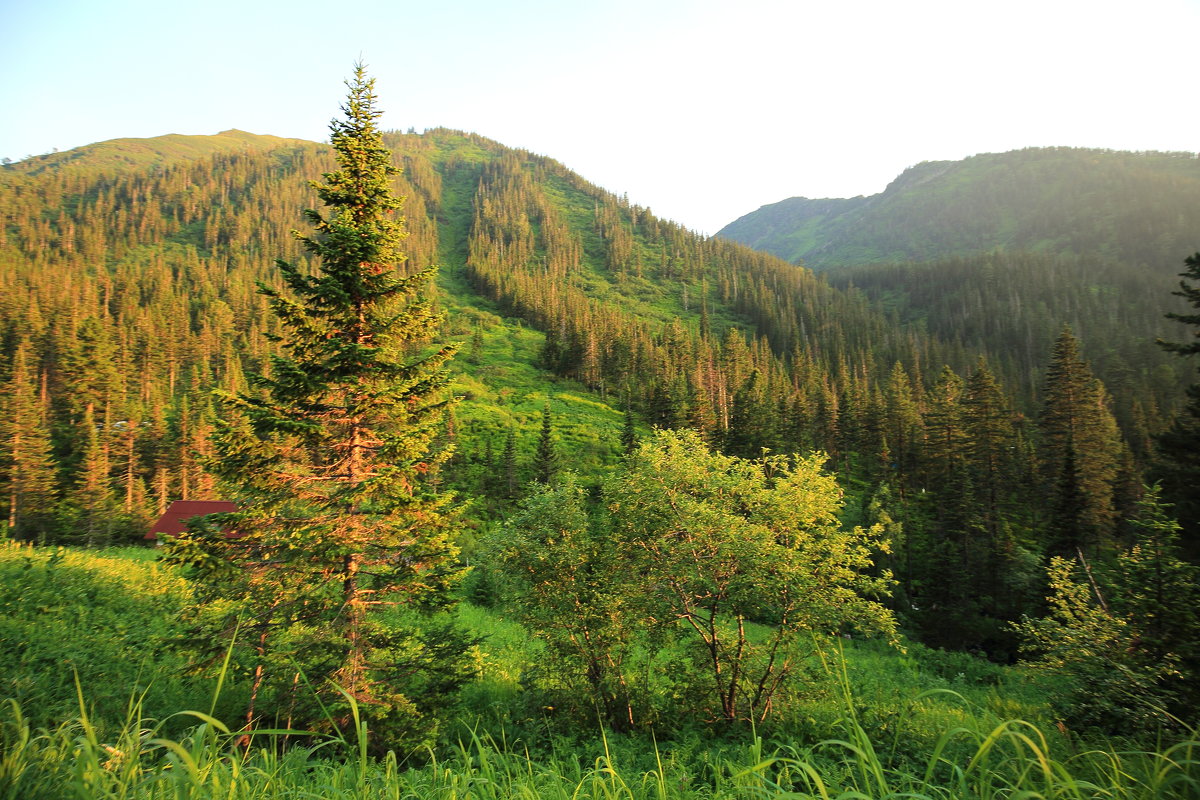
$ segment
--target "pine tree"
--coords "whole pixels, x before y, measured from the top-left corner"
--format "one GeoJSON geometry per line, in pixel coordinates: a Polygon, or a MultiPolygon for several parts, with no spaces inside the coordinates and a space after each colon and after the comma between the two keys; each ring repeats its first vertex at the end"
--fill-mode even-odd
{"type": "Polygon", "coordinates": [[[113,518],[117,510],[109,479],[109,454],[106,443],[98,430],[92,411],[88,407],[77,430],[78,439],[82,442],[82,458],[78,475],[68,498],[75,513],[75,525],[74,538],[90,547],[110,544],[113,518]]]}
{"type": "Polygon", "coordinates": [[[627,457],[635,451],[639,443],[639,438],[636,431],[634,416],[631,408],[627,405],[623,417],[624,422],[620,441],[622,456],[627,457]]]}
{"type": "Polygon", "coordinates": [[[966,453],[978,492],[982,520],[994,544],[998,542],[1002,506],[1012,493],[1016,470],[1015,459],[1017,437],[1012,413],[1002,389],[989,369],[985,361],[981,358],[974,372],[969,376],[962,400],[963,418],[967,439],[966,453]]]}
{"type": "Polygon", "coordinates": [[[1080,549],[1093,553],[1110,543],[1115,521],[1113,494],[1120,443],[1115,422],[1109,409],[1107,393],[1079,354],[1078,343],[1069,330],[1064,329],[1056,341],[1046,379],[1045,400],[1041,420],[1041,460],[1043,479],[1052,492],[1049,550],[1052,554],[1072,556],[1080,549]]]}
{"type": "Polygon", "coordinates": [[[966,436],[960,403],[964,389],[964,381],[948,366],[944,366],[937,382],[928,395],[928,407],[924,420],[927,439],[923,449],[926,478],[930,485],[939,489],[947,486],[951,476],[959,470],[965,458],[966,436]]]}
{"type": "MultiPolygon", "coordinates": [[[[1187,390],[1188,401],[1169,429],[1157,437],[1158,452],[1163,459],[1156,470],[1160,475],[1164,492],[1175,502],[1179,522],[1183,526],[1185,546],[1194,555],[1200,551],[1200,476],[1200,381],[1190,385],[1187,390]]],[[[1181,343],[1159,341],[1160,347],[1184,357],[1200,355],[1200,285],[1193,285],[1182,279],[1179,290],[1172,293],[1185,299],[1196,311],[1190,314],[1168,313],[1167,317],[1192,327],[1192,341],[1181,343]]],[[[1200,252],[1185,259],[1186,270],[1179,275],[1184,278],[1200,281],[1200,252]]]]}
{"type": "Polygon", "coordinates": [[[544,485],[551,485],[559,469],[559,460],[553,437],[552,426],[552,419],[548,401],[543,407],[542,416],[542,424],[536,448],[533,466],[534,480],[538,483],[544,485]]]}
{"type": "MultiPolygon", "coordinates": [[[[389,728],[395,742],[425,741],[442,692],[455,678],[461,638],[423,626],[401,627],[377,613],[390,605],[428,611],[450,604],[449,590],[461,574],[450,537],[455,518],[427,488],[427,478],[449,454],[430,452],[445,410],[446,365],[456,347],[428,345],[442,318],[421,295],[435,269],[408,270],[398,248],[404,232],[390,184],[396,171],[378,130],[374,81],[357,65],[342,118],[330,124],[338,168],[314,188],[328,210],[305,212],[316,232],[299,240],[320,265],[316,275],[283,260],[276,262],[289,293],[259,286],[282,324],[281,353],[271,360],[271,376],[256,376],[257,393],[221,395],[231,418],[218,432],[209,466],[233,493],[240,511],[212,521],[202,518],[171,548],[174,560],[193,564],[199,599],[213,605],[198,617],[196,631],[210,650],[226,649],[234,615],[241,620],[242,640],[253,642],[253,690],[247,723],[254,723],[256,699],[289,694],[297,662],[336,726],[352,725],[351,710],[334,687],[341,687],[373,721],[373,729],[389,728]]],[[[301,703],[293,722],[321,726],[323,713],[301,703]]]]}
{"type": "Polygon", "coordinates": [[[729,454],[745,458],[761,457],[763,449],[772,443],[771,420],[760,398],[761,390],[761,377],[758,371],[754,369],[735,393],[731,409],[729,427],[725,437],[725,451],[729,454]]]}
{"type": "Polygon", "coordinates": [[[3,439],[4,450],[0,460],[3,467],[8,530],[10,536],[45,543],[52,532],[54,511],[57,501],[57,490],[51,443],[44,409],[37,399],[34,380],[29,363],[29,347],[23,341],[14,353],[11,377],[4,406],[3,439]]]}
{"type": "Polygon", "coordinates": [[[501,469],[503,480],[502,487],[504,499],[512,499],[516,498],[520,484],[515,435],[514,431],[510,428],[507,434],[504,447],[501,454],[501,469]]]}
{"type": "Polygon", "coordinates": [[[891,469],[893,465],[899,480],[901,499],[905,498],[905,487],[915,471],[917,456],[924,433],[917,403],[909,376],[901,363],[897,361],[892,367],[884,392],[884,407],[883,432],[889,442],[892,462],[883,466],[891,469]]]}

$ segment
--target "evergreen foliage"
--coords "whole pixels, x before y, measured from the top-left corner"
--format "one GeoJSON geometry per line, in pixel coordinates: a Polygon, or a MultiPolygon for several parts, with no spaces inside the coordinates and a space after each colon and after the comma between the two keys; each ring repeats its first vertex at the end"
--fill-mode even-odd
{"type": "Polygon", "coordinates": [[[46,424],[45,410],[36,397],[34,376],[29,363],[29,345],[23,342],[18,345],[13,358],[11,376],[5,399],[3,431],[4,449],[0,464],[6,489],[8,536],[45,543],[54,527],[53,516],[59,503],[50,434],[46,424]]]}
{"type": "Polygon", "coordinates": [[[542,408],[542,423],[536,447],[533,466],[534,479],[538,484],[547,485],[552,483],[559,470],[559,461],[553,435],[552,418],[548,401],[542,408]]]}
{"type": "Polygon", "coordinates": [[[1115,528],[1113,497],[1120,447],[1115,421],[1108,409],[1109,397],[1079,354],[1077,341],[1069,330],[1064,330],[1056,342],[1046,381],[1044,410],[1040,420],[1042,478],[1052,488],[1051,553],[1069,557],[1081,549],[1094,555],[1109,544],[1115,528]]]}
{"type": "Polygon", "coordinates": [[[1195,724],[1200,672],[1200,569],[1179,557],[1178,523],[1168,517],[1155,486],[1143,496],[1132,524],[1135,532],[1132,546],[1120,553],[1112,570],[1096,569],[1080,555],[1075,560],[1053,557],[1049,567],[1049,615],[1039,620],[1025,619],[1019,627],[1026,651],[1037,656],[1036,666],[1067,677],[1071,690],[1055,700],[1060,712],[1074,723],[1101,728],[1112,733],[1125,732],[1130,726],[1147,731],[1195,724]]]}
{"type": "Polygon", "coordinates": [[[261,287],[283,327],[268,375],[254,376],[254,391],[220,394],[229,415],[215,437],[215,453],[206,465],[233,493],[240,510],[213,519],[201,518],[168,549],[171,561],[188,565],[196,585],[195,638],[214,657],[237,640],[251,648],[240,663],[253,672],[247,726],[271,714],[303,727],[328,720],[343,729],[353,725],[346,697],[398,742],[418,743],[430,735],[446,688],[453,685],[465,640],[397,616],[388,609],[437,610],[452,602],[449,592],[461,573],[451,538],[456,518],[425,484],[447,454],[430,451],[446,407],[447,363],[456,347],[427,345],[441,319],[421,293],[434,269],[408,270],[398,249],[404,228],[390,216],[400,205],[390,189],[394,168],[375,123],[379,116],[372,82],[359,66],[349,86],[344,119],[333,120],[331,137],[339,167],[315,188],[329,210],[306,212],[316,231],[299,239],[320,266],[315,275],[281,259],[278,263],[287,291],[261,287]],[[325,710],[296,704],[300,679],[315,688],[325,710]]]}
{"type": "MultiPolygon", "coordinates": [[[[1140,474],[1180,395],[1182,363],[1148,342],[1161,331],[1142,325],[1141,298],[1150,297],[1159,316],[1162,288],[1110,259],[1003,252],[873,270],[853,278],[860,291],[839,291],[808,271],[723,240],[701,237],[591,184],[549,158],[509,148],[472,134],[435,128],[422,134],[382,134],[393,153],[391,185],[406,198],[409,264],[442,263],[437,282],[418,291],[453,311],[433,338],[471,340],[471,355],[452,364],[453,392],[466,396],[435,450],[452,441],[458,451],[427,487],[473,495],[464,549],[508,511],[533,471],[543,399],[554,396],[554,450],[591,491],[619,458],[611,442],[621,423],[612,399],[646,424],[697,429],[706,445],[747,457],[824,450],[851,493],[850,522],[887,486],[891,517],[904,527],[892,562],[909,602],[896,605],[925,641],[1007,658],[1013,649],[1005,624],[1038,606],[1036,562],[1065,529],[1051,518],[1074,519],[1071,485],[1036,479],[1048,349],[1065,321],[1084,333],[1079,347],[1114,397],[1110,409],[1129,445],[1117,447],[1109,528],[1118,536],[1139,492],[1140,474]]],[[[87,441],[81,418],[92,406],[104,488],[117,513],[93,541],[124,537],[175,500],[221,497],[206,464],[219,455],[210,439],[225,411],[211,401],[211,389],[262,399],[246,382],[253,374],[286,384],[272,357],[293,357],[276,337],[292,335],[256,282],[281,295],[296,296],[270,256],[283,255],[301,276],[318,276],[319,259],[287,233],[313,197],[309,182],[333,168],[329,147],[229,133],[218,137],[150,140],[153,156],[118,165],[105,145],[0,171],[0,361],[0,378],[11,375],[18,342],[28,342],[35,391],[51,441],[58,503],[46,516],[48,542],[86,541],[72,499],[83,477],[87,441]]],[[[413,342],[406,359],[436,352],[413,342]]]]}
{"type": "MultiPolygon", "coordinates": [[[[1200,380],[1187,388],[1188,401],[1170,428],[1157,437],[1158,452],[1166,462],[1159,466],[1164,489],[1175,502],[1181,522],[1185,526],[1187,545],[1193,553],[1200,551],[1200,493],[1196,490],[1200,485],[1200,380]]],[[[1169,313],[1166,317],[1192,327],[1193,340],[1180,343],[1158,341],[1164,349],[1181,356],[1194,356],[1200,352],[1200,284],[1192,285],[1187,279],[1200,281],[1200,252],[1185,259],[1186,270],[1179,274],[1184,278],[1175,294],[1187,301],[1193,307],[1193,313],[1169,313]]]]}

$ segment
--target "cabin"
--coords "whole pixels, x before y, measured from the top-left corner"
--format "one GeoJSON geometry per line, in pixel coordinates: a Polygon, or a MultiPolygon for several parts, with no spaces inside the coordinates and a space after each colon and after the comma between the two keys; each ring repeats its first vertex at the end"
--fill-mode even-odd
{"type": "Polygon", "coordinates": [[[148,531],[144,538],[150,541],[158,541],[160,534],[176,536],[186,531],[186,521],[194,517],[217,513],[224,513],[236,511],[237,507],[235,503],[227,501],[202,501],[181,500],[173,502],[148,531]]]}

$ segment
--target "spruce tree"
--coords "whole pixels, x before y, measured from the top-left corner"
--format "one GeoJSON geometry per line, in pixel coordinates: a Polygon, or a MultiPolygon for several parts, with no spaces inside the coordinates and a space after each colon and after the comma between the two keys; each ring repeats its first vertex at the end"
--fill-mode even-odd
{"type": "Polygon", "coordinates": [[[356,702],[391,746],[427,741],[441,697],[454,680],[465,641],[428,621],[401,626],[395,614],[380,615],[389,606],[429,612],[450,604],[450,589],[461,574],[451,536],[455,517],[427,487],[429,476],[449,454],[430,452],[446,407],[447,363],[457,348],[428,344],[442,318],[421,295],[436,269],[408,270],[398,246],[405,233],[391,185],[396,169],[378,131],[374,81],[357,65],[342,118],[330,124],[338,168],[314,188],[328,210],[305,212],[316,231],[298,239],[320,266],[315,275],[285,260],[277,262],[287,292],[260,285],[281,323],[280,354],[272,358],[270,376],[253,377],[254,392],[222,395],[229,419],[218,432],[209,464],[240,507],[233,515],[200,519],[170,548],[174,560],[191,564],[199,601],[209,604],[197,614],[193,631],[211,652],[224,651],[235,628],[253,648],[243,662],[254,676],[248,724],[253,724],[270,698],[289,707],[293,725],[353,725],[352,713],[337,686],[356,702]],[[294,664],[299,666],[316,698],[296,697],[294,664]]]}
{"type": "Polygon", "coordinates": [[[520,482],[516,448],[515,432],[510,428],[507,434],[504,447],[501,456],[501,470],[503,479],[502,488],[502,494],[505,499],[516,499],[520,482]]]}
{"type": "Polygon", "coordinates": [[[4,480],[8,534],[16,538],[46,543],[53,530],[53,518],[58,496],[50,437],[44,409],[36,398],[35,383],[29,363],[29,346],[22,342],[14,353],[11,376],[4,405],[3,436],[3,453],[0,457],[4,480]]]}
{"type": "MultiPolygon", "coordinates": [[[[1188,401],[1169,429],[1157,437],[1158,452],[1162,460],[1156,470],[1161,478],[1164,493],[1175,502],[1179,522],[1183,526],[1185,547],[1194,555],[1200,552],[1200,477],[1200,380],[1187,388],[1188,401]]],[[[1179,290],[1172,293],[1185,299],[1196,311],[1190,314],[1168,313],[1167,317],[1191,327],[1192,340],[1184,343],[1159,341],[1160,347],[1184,357],[1200,355],[1200,284],[1193,285],[1181,279],[1179,290]]],[[[1200,281],[1200,252],[1185,259],[1186,270],[1179,275],[1184,278],[1200,281]]]]}
{"type": "Polygon", "coordinates": [[[979,494],[981,516],[994,545],[998,544],[1002,507],[1013,492],[1016,472],[1017,433],[1014,423],[1014,416],[1003,391],[984,360],[980,358],[975,371],[969,376],[962,399],[963,419],[967,437],[966,453],[979,494]]]}
{"type": "Polygon", "coordinates": [[[1115,521],[1113,496],[1120,442],[1106,391],[1079,354],[1078,343],[1068,328],[1056,340],[1046,379],[1045,398],[1041,420],[1041,463],[1045,485],[1051,488],[1051,528],[1048,548],[1053,555],[1074,556],[1079,548],[1092,553],[1110,543],[1115,521]]]}
{"type": "Polygon", "coordinates": [[[924,425],[927,437],[923,451],[925,465],[924,471],[928,484],[940,490],[949,485],[950,477],[960,470],[965,458],[966,436],[960,403],[964,389],[964,381],[948,366],[944,366],[937,382],[928,394],[928,408],[924,417],[924,425]]]}
{"type": "Polygon", "coordinates": [[[73,535],[77,541],[91,547],[110,544],[113,518],[117,510],[109,479],[109,453],[104,439],[101,435],[91,409],[87,408],[77,429],[78,440],[82,443],[80,467],[73,487],[68,497],[73,515],[74,530],[73,535]]]}
{"type": "Polygon", "coordinates": [[[896,362],[892,367],[884,392],[884,405],[883,432],[890,445],[892,463],[882,465],[887,469],[894,469],[899,482],[901,499],[906,496],[905,487],[915,471],[917,458],[924,435],[919,408],[908,373],[900,362],[896,362]]]}
{"type": "Polygon", "coordinates": [[[620,441],[622,456],[627,457],[635,451],[639,443],[639,438],[637,434],[633,413],[631,408],[627,404],[623,417],[623,427],[620,441]]]}
{"type": "Polygon", "coordinates": [[[552,430],[552,419],[548,401],[543,407],[542,416],[542,424],[536,448],[533,467],[534,479],[538,484],[547,485],[552,483],[559,469],[558,456],[555,446],[552,430]]]}

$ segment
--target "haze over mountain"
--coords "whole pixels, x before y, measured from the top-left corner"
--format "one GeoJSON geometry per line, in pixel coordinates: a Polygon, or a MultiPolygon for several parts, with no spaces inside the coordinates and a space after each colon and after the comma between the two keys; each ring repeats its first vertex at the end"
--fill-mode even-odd
{"type": "Polygon", "coordinates": [[[899,325],[983,352],[1015,369],[1008,377],[1035,395],[1040,391],[1044,344],[1067,324],[1081,339],[1084,355],[1117,398],[1118,415],[1126,425],[1140,413],[1132,403],[1170,403],[1190,377],[1189,365],[1162,352],[1154,340],[1178,338],[1177,326],[1162,315],[1185,308],[1170,292],[1176,288],[1183,258],[1198,247],[1195,220],[1200,219],[1200,159],[1189,153],[1137,153],[1071,148],[1047,148],[982,155],[955,162],[929,162],[905,171],[878,195],[845,199],[793,198],[760,208],[728,225],[718,234],[819,270],[833,286],[858,292],[899,325]],[[1143,386],[1157,385],[1160,389],[1135,392],[1126,389],[1131,373],[1147,376],[1143,386]]]}
{"type": "Polygon", "coordinates": [[[926,162],[906,170],[878,195],[845,199],[813,199],[796,197],[767,205],[726,225],[716,234],[819,271],[839,266],[881,262],[920,261],[999,250],[1032,252],[1047,255],[1094,255],[1138,265],[1175,269],[1182,255],[1195,248],[1195,220],[1200,219],[1200,161],[1194,153],[1140,153],[1074,148],[1035,148],[996,154],[984,154],[958,161],[926,162]]]}

